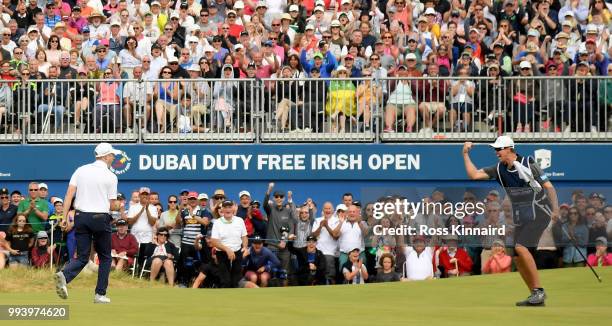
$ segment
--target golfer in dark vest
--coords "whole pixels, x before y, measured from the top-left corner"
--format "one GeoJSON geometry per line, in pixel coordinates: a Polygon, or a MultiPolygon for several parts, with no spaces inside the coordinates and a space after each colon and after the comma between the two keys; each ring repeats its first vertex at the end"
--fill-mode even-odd
{"type": "Polygon", "coordinates": [[[465,142],[463,149],[463,156],[467,174],[471,180],[483,180],[496,179],[505,190],[512,205],[513,220],[515,225],[515,262],[521,276],[531,293],[527,299],[516,303],[517,306],[543,306],[547,295],[541,285],[536,265],[533,257],[541,235],[552,219],[556,221],[559,216],[558,201],[556,191],[552,184],[543,173],[532,157],[524,157],[516,153],[513,140],[508,136],[500,136],[490,146],[494,148],[499,161],[496,165],[481,169],[476,168],[469,156],[469,152],[474,145],[470,142],[465,142]]]}

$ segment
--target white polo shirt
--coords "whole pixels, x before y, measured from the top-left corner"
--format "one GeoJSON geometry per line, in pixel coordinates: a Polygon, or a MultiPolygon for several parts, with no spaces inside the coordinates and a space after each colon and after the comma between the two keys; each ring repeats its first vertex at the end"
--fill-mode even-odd
{"type": "Polygon", "coordinates": [[[364,241],[362,232],[358,222],[352,223],[345,221],[342,225],[340,231],[340,236],[338,240],[339,245],[339,249],[341,253],[349,253],[352,249],[358,248],[362,251],[366,250],[365,249],[364,241]]]}
{"type": "Polygon", "coordinates": [[[211,238],[219,240],[223,245],[229,247],[233,252],[240,250],[242,245],[242,237],[247,235],[246,227],[242,218],[235,216],[234,215],[230,223],[223,217],[219,218],[217,222],[213,224],[211,238]]]}
{"type": "MultiPolygon", "coordinates": [[[[324,255],[331,256],[338,256],[338,241],[332,237],[332,235],[328,232],[326,228],[322,228],[319,235],[317,242],[317,247],[324,255]]],[[[333,230],[338,226],[339,220],[335,215],[329,218],[328,223],[329,227],[333,230]]],[[[314,220],[312,230],[317,230],[325,217],[320,217],[314,220]]]]}
{"type": "MultiPolygon", "coordinates": [[[[127,214],[128,218],[135,218],[138,220],[133,224],[130,232],[134,235],[139,243],[148,243],[152,242],[154,228],[149,224],[146,212],[147,211],[143,211],[140,215],[136,216],[142,209],[144,207],[139,203],[133,205],[131,204],[127,214]]],[[[151,204],[148,206],[148,210],[151,216],[157,218],[158,216],[156,207],[151,204]]]]}
{"type": "Polygon", "coordinates": [[[118,180],[116,175],[110,171],[105,162],[97,160],[93,163],[87,164],[80,167],[75,171],[71,177],[69,184],[76,187],[75,199],[74,204],[75,209],[83,212],[94,213],[110,213],[110,200],[117,199],[117,188],[118,180]]]}
{"type": "Polygon", "coordinates": [[[411,246],[407,246],[404,250],[404,253],[406,258],[406,262],[404,266],[405,275],[408,279],[413,280],[426,280],[429,276],[431,279],[434,275],[433,268],[433,249],[430,247],[426,247],[423,252],[418,256],[416,252],[411,246]]]}

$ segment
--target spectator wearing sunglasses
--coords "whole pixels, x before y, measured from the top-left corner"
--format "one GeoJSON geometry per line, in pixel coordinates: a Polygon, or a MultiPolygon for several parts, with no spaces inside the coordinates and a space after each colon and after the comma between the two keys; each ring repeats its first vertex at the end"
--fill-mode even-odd
{"type": "Polygon", "coordinates": [[[266,236],[269,242],[268,247],[280,260],[282,269],[288,270],[289,266],[290,256],[288,249],[286,247],[286,243],[288,232],[294,231],[294,225],[297,218],[295,215],[295,206],[290,196],[286,204],[284,199],[285,193],[278,190],[273,193],[273,201],[269,201],[274,187],[274,183],[270,183],[266,192],[263,205],[268,217],[268,227],[266,236]]]}
{"type": "Polygon", "coordinates": [[[164,227],[159,229],[158,228],[156,240],[148,246],[146,256],[152,258],[151,267],[150,280],[152,281],[156,279],[162,268],[163,268],[169,285],[174,286],[174,278],[175,274],[174,269],[174,258],[178,255],[177,248],[168,240],[169,234],[168,229],[164,227]]]}
{"type": "Polygon", "coordinates": [[[6,232],[13,219],[17,213],[17,206],[13,205],[10,200],[9,194],[9,190],[6,188],[2,188],[0,191],[0,232],[6,232]]]}
{"type": "Polygon", "coordinates": [[[156,227],[158,229],[162,227],[166,227],[169,231],[169,241],[173,243],[176,247],[180,246],[182,230],[180,222],[179,212],[178,207],[178,198],[174,195],[170,195],[168,198],[168,203],[167,210],[163,212],[157,222],[156,227]]]}
{"type": "Polygon", "coordinates": [[[31,182],[28,187],[29,193],[29,198],[21,201],[18,207],[18,214],[22,214],[27,217],[28,221],[32,226],[32,230],[36,233],[45,229],[45,223],[47,220],[49,215],[48,212],[48,206],[46,202],[39,197],[39,184],[36,182],[31,182]]]}

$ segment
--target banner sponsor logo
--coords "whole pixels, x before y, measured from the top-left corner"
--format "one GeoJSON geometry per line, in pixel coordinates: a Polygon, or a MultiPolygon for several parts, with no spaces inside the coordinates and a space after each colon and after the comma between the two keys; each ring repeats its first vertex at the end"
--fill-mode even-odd
{"type": "Polygon", "coordinates": [[[110,170],[117,175],[120,175],[125,173],[130,170],[131,164],[131,159],[127,154],[125,151],[121,151],[122,153],[118,155],[115,156],[115,159],[111,165],[110,170]]]}

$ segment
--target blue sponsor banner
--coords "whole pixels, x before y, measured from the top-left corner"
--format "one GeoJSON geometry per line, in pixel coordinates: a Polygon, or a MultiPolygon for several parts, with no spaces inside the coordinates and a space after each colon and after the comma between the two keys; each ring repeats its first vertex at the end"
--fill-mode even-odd
{"type": "MultiPolygon", "coordinates": [[[[321,144],[259,145],[250,144],[230,145],[197,144],[165,145],[139,145],[119,144],[115,146],[124,153],[117,156],[112,168],[121,181],[137,180],[156,181],[209,181],[213,180],[236,181],[292,180],[365,181],[466,181],[466,177],[462,155],[462,144],[321,144]]],[[[93,145],[7,145],[0,147],[0,181],[55,180],[68,180],[76,167],[94,160],[93,145]]],[[[612,161],[612,145],[606,144],[518,144],[517,149],[519,154],[533,156],[552,180],[567,181],[612,181],[610,165],[612,161]]],[[[494,151],[486,144],[475,145],[471,153],[472,160],[479,168],[497,163],[494,151]]]]}

